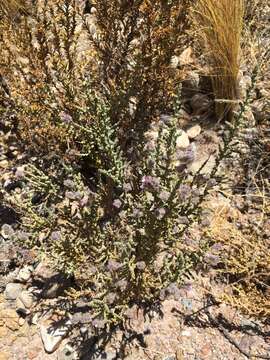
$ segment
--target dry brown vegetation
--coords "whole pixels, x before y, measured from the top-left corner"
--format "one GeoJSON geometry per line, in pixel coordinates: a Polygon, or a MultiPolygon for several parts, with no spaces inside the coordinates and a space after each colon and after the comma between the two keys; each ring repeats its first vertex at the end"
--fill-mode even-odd
{"type": "Polygon", "coordinates": [[[264,209],[265,219],[261,219],[265,225],[263,227],[266,232],[261,231],[260,233],[252,232],[252,227],[250,232],[246,233],[239,229],[239,223],[243,222],[241,213],[236,211],[233,214],[227,207],[222,207],[217,210],[210,228],[210,235],[214,242],[223,245],[222,267],[217,271],[232,285],[232,293],[220,294],[221,299],[237,307],[242,311],[250,315],[258,317],[269,317],[270,313],[270,276],[269,239],[267,234],[266,227],[270,230],[267,221],[270,211],[270,200],[266,198],[267,203],[264,209]]]}
{"type": "Polygon", "coordinates": [[[18,11],[19,10],[23,10],[24,8],[24,1],[22,0],[1,0],[0,3],[0,8],[3,13],[7,16],[11,17],[15,15],[18,11]]]}
{"type": "Polygon", "coordinates": [[[89,86],[106,99],[109,105],[113,123],[118,122],[118,130],[121,134],[123,147],[128,146],[133,136],[138,137],[162,111],[170,111],[182,77],[181,71],[170,68],[171,56],[180,51],[183,43],[183,35],[189,24],[187,15],[190,1],[176,1],[171,5],[160,5],[159,1],[149,3],[148,1],[134,1],[128,5],[114,1],[109,2],[104,0],[96,3],[95,20],[92,15],[84,16],[75,1],[61,1],[56,4],[52,1],[41,1],[31,10],[31,19],[22,17],[20,23],[11,25],[8,19],[2,21],[2,50],[0,54],[3,74],[8,81],[12,93],[18,104],[21,136],[31,146],[41,148],[46,152],[49,146],[61,148],[64,152],[75,140],[71,133],[65,134],[58,120],[60,111],[66,111],[78,118],[80,109],[86,107],[85,96],[81,96],[89,86]],[[83,42],[86,52],[78,45],[83,42]]]}
{"type": "Polygon", "coordinates": [[[220,120],[225,119],[232,120],[232,112],[239,99],[239,75],[241,51],[241,36],[243,27],[244,7],[244,0],[237,0],[233,1],[229,0],[199,0],[195,6],[194,13],[194,20],[197,27],[196,33],[200,38],[205,49],[204,53],[210,67],[208,75],[210,75],[212,82],[216,105],[216,111],[217,115],[220,120]]]}

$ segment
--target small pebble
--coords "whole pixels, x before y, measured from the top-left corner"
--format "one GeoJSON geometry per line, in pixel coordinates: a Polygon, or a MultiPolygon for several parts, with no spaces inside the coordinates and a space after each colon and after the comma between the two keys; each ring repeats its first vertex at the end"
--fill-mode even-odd
{"type": "Polygon", "coordinates": [[[201,132],[201,127],[200,125],[196,125],[192,127],[187,130],[187,134],[189,138],[189,139],[193,139],[197,137],[201,132]]]}
{"type": "Polygon", "coordinates": [[[182,131],[181,135],[177,137],[176,143],[176,147],[179,149],[186,149],[189,145],[190,143],[189,138],[186,132],[182,131]]]}
{"type": "Polygon", "coordinates": [[[5,299],[8,300],[16,300],[20,294],[22,290],[22,285],[18,283],[11,283],[7,284],[4,294],[5,299]]]}

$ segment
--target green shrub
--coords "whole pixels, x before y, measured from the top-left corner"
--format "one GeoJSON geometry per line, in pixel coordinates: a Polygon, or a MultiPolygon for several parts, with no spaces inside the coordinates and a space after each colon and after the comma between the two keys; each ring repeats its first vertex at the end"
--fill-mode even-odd
{"type": "Polygon", "coordinates": [[[72,128],[78,132],[85,158],[89,160],[95,171],[85,176],[79,166],[67,164],[57,156],[47,169],[45,159],[39,161],[39,166],[27,165],[18,174],[27,184],[25,191],[17,197],[11,196],[12,204],[20,210],[23,232],[17,234],[18,241],[45,252],[57,268],[74,277],[81,290],[75,288],[70,294],[74,297],[87,296],[90,304],[95,310],[95,315],[109,322],[117,322],[122,319],[127,306],[134,301],[139,302],[153,301],[168,294],[178,296],[178,286],[184,280],[186,275],[203,257],[203,249],[190,247],[188,234],[193,222],[202,216],[202,205],[210,189],[218,183],[218,165],[233,152],[235,136],[240,126],[247,101],[241,106],[241,110],[225,137],[211,174],[202,176],[201,171],[203,167],[193,177],[185,170],[194,157],[192,147],[182,150],[177,148],[177,139],[181,132],[177,129],[176,121],[179,108],[176,100],[174,116],[164,116],[144,134],[144,141],[134,150],[142,155],[131,162],[121,149],[120,140],[110,118],[109,109],[106,102],[92,92],[88,92],[90,108],[83,110],[95,114],[96,121],[83,126],[67,114],[62,114],[65,127],[72,128]],[[38,193],[40,201],[32,201],[38,193]]]}
{"type": "Polygon", "coordinates": [[[213,168],[209,176],[201,174],[206,162],[193,177],[188,173],[187,166],[194,158],[192,145],[185,150],[178,148],[177,140],[181,132],[176,126],[181,108],[179,82],[180,73],[170,67],[171,57],[181,44],[181,31],[187,26],[186,15],[188,1],[152,2],[135,0],[128,6],[124,2],[100,0],[96,5],[96,27],[81,15],[75,1],[64,0],[60,2],[43,1],[34,9],[33,18],[24,19],[20,29],[3,24],[3,54],[4,74],[9,82],[23,142],[39,155],[34,162],[19,169],[16,174],[26,184],[21,193],[13,192],[7,200],[21,213],[21,229],[16,235],[17,241],[45,253],[56,268],[75,278],[75,286],[68,294],[74,298],[85,296],[94,310],[94,316],[114,324],[122,319],[130,303],[155,301],[167,295],[179,296],[178,286],[203,255],[203,249],[189,247],[189,231],[193,222],[201,217],[203,203],[212,187],[219,181],[218,172],[220,163],[231,155],[235,148],[234,142],[255,81],[255,73],[246,98],[224,136],[213,168]],[[86,52],[78,52],[80,28],[85,29],[89,42],[86,52]]]}
{"type": "MultiPolygon", "coordinates": [[[[146,134],[147,139],[140,149],[141,159],[133,163],[128,162],[121,150],[117,136],[109,117],[108,109],[103,101],[93,96],[92,102],[95,106],[98,121],[93,125],[83,127],[71,119],[68,125],[82,132],[81,138],[87,139],[83,148],[86,157],[93,157],[92,164],[95,159],[97,172],[89,180],[91,186],[86,186],[86,178],[73,168],[58,162],[45,173],[33,165],[27,165],[21,175],[31,187],[21,196],[24,200],[20,207],[24,232],[18,234],[18,239],[32,247],[36,246],[45,252],[58,268],[75,277],[82,287],[81,294],[90,294],[91,304],[97,308],[97,313],[108,319],[115,321],[122,316],[127,304],[132,300],[143,301],[157,299],[161,290],[181,280],[181,275],[193,266],[198,254],[194,251],[183,251],[185,246],[181,239],[194,217],[194,211],[200,204],[200,197],[204,191],[204,187],[199,188],[194,178],[192,183],[187,180],[186,166],[194,157],[191,148],[186,151],[176,151],[177,138],[181,133],[176,126],[176,120],[173,116],[156,126],[146,134]],[[43,199],[42,203],[34,206],[32,198],[37,192],[43,199]]],[[[18,203],[18,199],[13,199],[13,204],[18,203]]]]}

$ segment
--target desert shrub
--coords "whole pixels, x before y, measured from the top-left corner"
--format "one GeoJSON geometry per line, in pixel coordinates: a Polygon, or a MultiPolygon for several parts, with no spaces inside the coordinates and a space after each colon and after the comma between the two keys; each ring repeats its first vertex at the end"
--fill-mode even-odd
{"type": "MultiPolygon", "coordinates": [[[[146,134],[147,140],[141,150],[141,160],[132,165],[124,157],[109,117],[109,110],[104,102],[91,96],[96,104],[96,114],[99,118],[95,126],[91,125],[80,130],[87,133],[88,141],[85,151],[90,151],[98,146],[100,156],[96,155],[99,165],[98,172],[92,182],[92,188],[87,186],[82,175],[72,167],[57,162],[46,173],[33,165],[28,165],[17,174],[31,186],[20,196],[20,205],[18,209],[22,217],[23,230],[16,235],[18,240],[31,247],[36,246],[47,254],[57,268],[75,276],[76,280],[81,286],[81,291],[74,293],[87,296],[97,315],[111,321],[119,321],[130,301],[148,301],[157,299],[161,291],[166,292],[168,287],[177,293],[177,287],[174,283],[181,282],[181,277],[196,261],[200,250],[194,251],[188,249],[184,242],[178,241],[183,236],[195,213],[192,209],[200,205],[200,198],[205,187],[198,188],[196,181],[189,182],[185,170],[186,165],[193,157],[192,149],[181,151],[176,155],[177,139],[180,134],[176,127],[176,119],[172,116],[169,122],[162,122],[146,134]],[[38,193],[43,201],[33,206],[33,195],[38,193]]],[[[12,196],[11,201],[15,207],[19,199],[12,196]]]]}
{"type": "Polygon", "coordinates": [[[186,16],[188,1],[157,2],[134,1],[128,5],[124,2],[102,0],[95,4],[95,14],[83,15],[75,1],[65,0],[56,3],[48,0],[39,2],[30,17],[22,17],[20,27],[3,22],[1,35],[3,72],[10,87],[11,96],[18,120],[22,141],[39,155],[35,162],[18,169],[15,175],[25,183],[25,189],[12,193],[5,199],[21,214],[21,230],[13,235],[17,241],[46,253],[56,268],[75,278],[75,288],[69,291],[70,298],[86,297],[94,310],[93,316],[109,322],[119,322],[123,317],[129,303],[154,301],[167,295],[179,296],[178,286],[192,267],[202,258],[202,249],[190,247],[189,231],[192,223],[202,216],[202,205],[210,190],[219,180],[219,165],[235,151],[235,141],[255,80],[255,71],[246,97],[228,128],[220,145],[215,164],[209,175],[201,175],[205,162],[195,175],[187,173],[187,165],[194,157],[192,146],[184,150],[178,148],[178,139],[181,134],[176,124],[181,107],[178,84],[182,73],[170,67],[171,58],[182,44],[181,33],[187,25],[186,16]],[[81,36],[86,36],[86,50],[81,49],[81,36]]]}
{"type": "Polygon", "coordinates": [[[209,74],[212,82],[215,99],[216,113],[219,119],[231,120],[232,116],[232,112],[235,107],[235,103],[239,100],[239,77],[241,36],[243,24],[244,10],[244,0],[233,1],[227,0],[218,1],[212,0],[198,0],[193,12],[195,25],[199,30],[197,33],[205,48],[205,52],[208,64],[210,67],[209,74]]]}
{"type": "Polygon", "coordinates": [[[111,112],[111,118],[120,123],[124,132],[129,132],[131,127],[136,137],[148,126],[149,122],[159,115],[161,111],[172,110],[171,106],[177,85],[181,79],[178,71],[172,69],[170,65],[172,56],[181,51],[184,40],[184,33],[188,26],[188,8],[190,0],[169,2],[151,1],[134,1],[130,3],[104,0],[96,3],[97,30],[99,41],[97,45],[100,61],[102,65],[101,70],[105,85],[109,92],[111,112]]]}
{"type": "Polygon", "coordinates": [[[103,0],[95,3],[95,13],[83,15],[83,11],[74,0],[48,1],[39,0],[32,8],[31,15],[21,18],[20,23],[11,25],[8,19],[2,23],[1,54],[2,72],[8,82],[12,98],[16,101],[17,115],[20,123],[22,139],[39,152],[42,147],[45,153],[57,148],[62,153],[71,148],[76,149],[80,148],[75,134],[63,132],[59,114],[63,112],[75,117],[79,116],[78,111],[86,106],[80,97],[88,85],[104,97],[110,110],[110,116],[122,137],[121,146],[126,147],[139,138],[147,127],[161,112],[172,111],[172,105],[175,89],[181,78],[181,72],[170,67],[171,58],[176,52],[181,50],[185,30],[188,26],[187,13],[189,1],[176,0],[166,4],[162,2],[133,1],[127,5],[125,2],[103,0]]]}
{"type": "Polygon", "coordinates": [[[20,134],[23,142],[39,152],[43,149],[44,154],[53,151],[64,152],[74,141],[72,134],[65,134],[59,123],[61,109],[69,109],[70,105],[76,106],[76,96],[79,90],[78,81],[80,85],[82,63],[77,63],[75,58],[77,39],[76,29],[77,23],[74,1],[65,1],[55,4],[45,1],[33,6],[31,16],[22,16],[19,23],[12,23],[8,20],[2,22],[2,35],[1,39],[2,49],[1,53],[2,73],[8,84],[12,99],[16,110],[20,128],[20,134]]]}
{"type": "Polygon", "coordinates": [[[137,145],[137,150],[141,156],[131,161],[120,146],[120,137],[110,116],[110,109],[105,100],[93,92],[85,93],[89,100],[88,108],[84,109],[86,113],[95,115],[95,121],[83,124],[71,116],[64,126],[76,129],[79,137],[83,139],[82,150],[86,159],[95,164],[95,171],[86,177],[77,165],[66,162],[60,157],[56,157],[46,165],[46,159],[40,159],[36,165],[26,165],[18,169],[16,174],[26,185],[25,190],[18,194],[14,193],[7,199],[20,214],[22,225],[20,231],[14,235],[16,240],[30,247],[36,247],[47,255],[57,269],[75,277],[76,286],[69,292],[70,298],[86,297],[93,310],[93,319],[102,319],[102,324],[121,321],[130,303],[153,302],[168,295],[179,296],[178,287],[192,268],[203,259],[203,248],[190,246],[189,233],[192,223],[202,217],[203,203],[209,192],[220,180],[218,171],[220,163],[231,155],[234,149],[234,141],[240,126],[248,99],[241,106],[241,110],[227,131],[216,158],[216,164],[209,175],[201,175],[205,163],[193,177],[187,171],[187,166],[194,158],[192,146],[184,150],[178,147],[178,139],[181,134],[177,127],[177,118],[181,107],[178,96],[175,100],[174,116],[163,116],[146,131],[142,143],[137,145]]]}

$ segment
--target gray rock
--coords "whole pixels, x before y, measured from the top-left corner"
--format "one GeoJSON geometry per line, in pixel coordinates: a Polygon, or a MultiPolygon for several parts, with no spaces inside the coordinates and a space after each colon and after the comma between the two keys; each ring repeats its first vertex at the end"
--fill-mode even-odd
{"type": "Polygon", "coordinates": [[[44,348],[47,353],[52,353],[57,349],[64,338],[68,333],[71,322],[67,321],[59,325],[55,324],[48,325],[42,324],[40,328],[40,332],[44,348]]]}
{"type": "Polygon", "coordinates": [[[32,307],[34,303],[34,299],[35,301],[33,294],[32,294],[28,291],[22,291],[20,295],[19,294],[19,299],[23,304],[27,309],[28,307],[28,309],[32,307]]]}
{"type": "Polygon", "coordinates": [[[7,272],[9,273],[5,276],[6,284],[10,283],[14,283],[16,280],[18,275],[19,269],[15,269],[15,270],[11,272],[7,272]]]}
{"type": "Polygon", "coordinates": [[[33,294],[33,295],[37,297],[42,293],[42,289],[39,289],[39,288],[35,286],[32,286],[28,288],[28,291],[33,294]]]}
{"type": "Polygon", "coordinates": [[[241,326],[246,327],[256,328],[257,324],[253,321],[249,319],[245,318],[244,318],[242,319],[241,320],[241,326]]]}
{"type": "Polygon", "coordinates": [[[207,155],[203,155],[197,159],[192,163],[188,166],[189,171],[194,174],[198,171],[208,158],[208,162],[205,165],[201,171],[201,175],[202,174],[206,175],[211,173],[212,170],[215,165],[215,156],[211,155],[210,157],[207,155]]]}
{"type": "Polygon", "coordinates": [[[5,299],[10,300],[16,300],[20,294],[22,290],[22,285],[18,283],[11,283],[7,284],[4,294],[5,299]]]}
{"type": "Polygon", "coordinates": [[[12,238],[13,234],[14,236],[14,231],[12,227],[8,224],[3,224],[1,228],[1,234],[4,239],[8,239],[12,238]]]}
{"type": "Polygon", "coordinates": [[[63,294],[63,292],[71,285],[71,280],[67,278],[64,274],[55,272],[53,269],[49,268],[46,264],[41,262],[36,268],[33,272],[33,278],[39,282],[44,283],[43,288],[40,296],[44,298],[54,298],[63,294]]]}
{"type": "Polygon", "coordinates": [[[201,94],[195,94],[190,101],[191,109],[192,107],[193,113],[194,113],[198,115],[203,113],[210,109],[211,105],[211,101],[208,97],[207,95],[203,94],[199,93],[201,94]]]}

